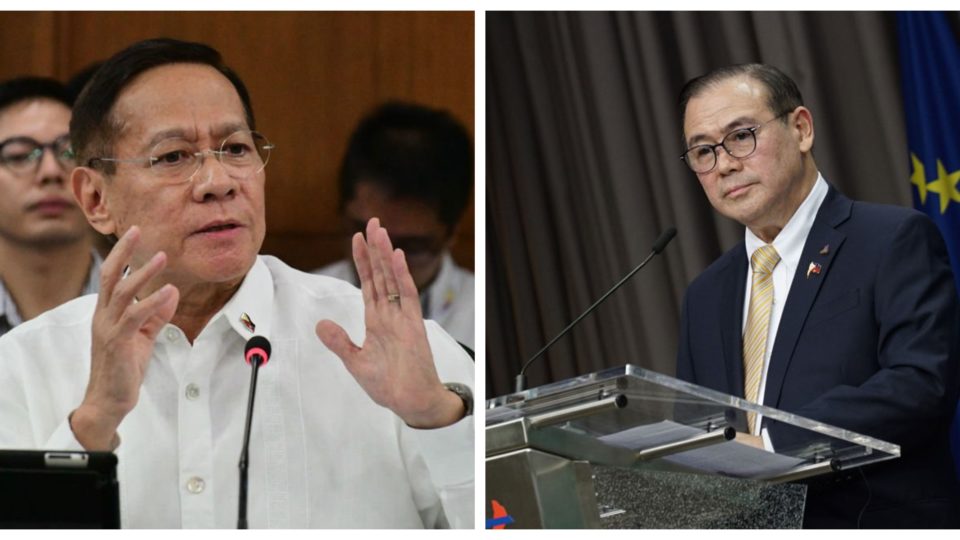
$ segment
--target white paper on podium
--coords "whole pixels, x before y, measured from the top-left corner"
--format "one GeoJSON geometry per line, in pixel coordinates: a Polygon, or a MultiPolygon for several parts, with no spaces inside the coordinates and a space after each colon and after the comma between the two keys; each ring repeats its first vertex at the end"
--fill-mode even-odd
{"type": "MultiPolygon", "coordinates": [[[[708,473],[741,478],[767,477],[788,471],[804,462],[804,460],[767,451],[734,441],[722,443],[683,452],[665,457],[666,461],[708,473]]],[[[665,420],[657,423],[639,426],[615,433],[599,437],[602,442],[635,450],[641,450],[683,440],[705,433],[704,430],[665,420]]]]}

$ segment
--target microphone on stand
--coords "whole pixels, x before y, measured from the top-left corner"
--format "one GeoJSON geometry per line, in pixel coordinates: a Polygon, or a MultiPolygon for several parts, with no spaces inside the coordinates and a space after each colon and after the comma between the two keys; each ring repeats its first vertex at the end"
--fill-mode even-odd
{"type": "Polygon", "coordinates": [[[254,336],[247,341],[245,348],[245,361],[252,366],[251,378],[242,448],[239,463],[239,496],[238,529],[248,529],[247,516],[248,460],[249,444],[258,371],[260,367],[268,362],[271,352],[270,342],[264,336],[254,336]]]}
{"type": "Polygon", "coordinates": [[[526,378],[525,371],[530,364],[545,353],[555,342],[565,335],[583,319],[602,303],[636,273],[641,269],[656,255],[662,252],[668,243],[673,239],[677,232],[676,227],[668,227],[655,242],[649,255],[637,266],[617,283],[558,334],[539,351],[524,363],[520,372],[515,379],[515,393],[522,392],[526,386],[526,378]]]}

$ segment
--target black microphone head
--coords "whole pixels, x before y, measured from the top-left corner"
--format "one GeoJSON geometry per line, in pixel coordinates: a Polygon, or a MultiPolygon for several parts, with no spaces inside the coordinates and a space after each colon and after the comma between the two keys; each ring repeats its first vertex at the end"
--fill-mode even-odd
{"type": "Polygon", "coordinates": [[[271,352],[271,345],[268,339],[262,336],[257,335],[250,338],[245,345],[244,357],[249,364],[253,355],[258,354],[261,356],[262,364],[266,364],[269,359],[271,352]]]}
{"type": "Polygon", "coordinates": [[[663,232],[653,245],[652,251],[657,254],[663,251],[666,246],[675,236],[677,232],[676,228],[671,226],[663,232]]]}

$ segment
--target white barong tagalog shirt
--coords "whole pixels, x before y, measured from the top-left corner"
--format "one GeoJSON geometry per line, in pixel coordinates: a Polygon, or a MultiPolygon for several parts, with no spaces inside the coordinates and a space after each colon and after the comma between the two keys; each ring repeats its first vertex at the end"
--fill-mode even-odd
{"type": "MultiPolygon", "coordinates": [[[[440,430],[413,430],[389,410],[373,403],[335,355],[314,335],[317,321],[329,318],[344,327],[356,344],[364,342],[363,305],[360,291],[345,282],[295,271],[273,257],[261,256],[257,260],[234,297],[210,321],[191,346],[179,328],[168,324],[160,332],[136,406],[119,427],[118,466],[122,527],[178,528],[235,528],[237,520],[238,465],[251,369],[243,359],[244,343],[253,335],[265,335],[272,343],[271,361],[260,369],[250,448],[248,518],[251,527],[354,527],[411,528],[447,526],[441,502],[424,462],[444,456],[444,467],[463,467],[459,490],[473,483],[473,416],[440,430]]],[[[0,340],[0,448],[81,449],[67,423],[67,415],[81,403],[89,376],[92,318],[97,296],[92,294],[70,302],[14,329],[0,340]]],[[[426,321],[427,334],[441,381],[474,384],[473,363],[458,344],[433,322],[426,321]]],[[[453,526],[471,524],[473,518],[447,511],[453,526]]]]}

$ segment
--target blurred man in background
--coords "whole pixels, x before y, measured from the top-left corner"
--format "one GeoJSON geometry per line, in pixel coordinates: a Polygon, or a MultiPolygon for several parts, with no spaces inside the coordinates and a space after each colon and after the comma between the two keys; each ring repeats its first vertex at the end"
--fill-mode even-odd
{"type": "MultiPolygon", "coordinates": [[[[473,165],[472,144],[465,128],[455,119],[445,112],[413,104],[391,102],[384,104],[363,119],[351,137],[340,171],[340,207],[347,238],[362,230],[370,217],[379,217],[383,226],[389,228],[394,245],[405,251],[412,276],[419,291],[424,318],[434,320],[463,345],[474,349],[474,274],[456,265],[448,251],[454,242],[457,226],[469,202],[473,184],[473,165]]],[[[347,241],[344,259],[314,272],[358,284],[347,241]]]]}
{"type": "Polygon", "coordinates": [[[78,296],[98,291],[100,259],[93,249],[92,236],[85,219],[66,183],[74,164],[70,151],[69,130],[71,99],[65,87],[53,79],[26,77],[0,83],[0,336],[23,322],[78,296]]]}

